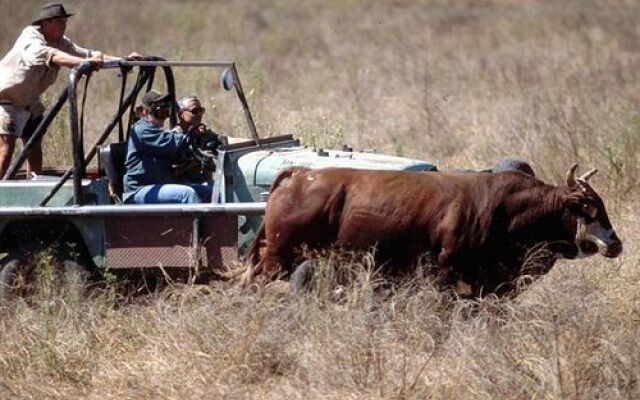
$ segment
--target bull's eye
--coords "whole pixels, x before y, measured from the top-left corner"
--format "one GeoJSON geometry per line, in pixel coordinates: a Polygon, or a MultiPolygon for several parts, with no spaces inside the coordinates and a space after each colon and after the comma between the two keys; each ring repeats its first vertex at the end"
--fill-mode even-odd
{"type": "Polygon", "coordinates": [[[592,219],[592,220],[596,218],[598,212],[598,208],[594,205],[590,203],[583,203],[582,207],[582,211],[586,218],[592,219]]]}

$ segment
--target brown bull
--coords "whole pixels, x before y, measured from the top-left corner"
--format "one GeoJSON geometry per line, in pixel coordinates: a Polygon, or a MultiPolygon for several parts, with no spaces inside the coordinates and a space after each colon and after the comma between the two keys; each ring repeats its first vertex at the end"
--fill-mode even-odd
{"type": "Polygon", "coordinates": [[[452,282],[462,282],[476,294],[500,291],[503,284],[512,281],[519,276],[526,253],[544,243],[551,256],[542,272],[546,272],[557,258],[574,259],[600,253],[606,257],[616,257],[622,252],[622,244],[612,227],[602,200],[586,181],[596,170],[575,179],[576,164],[568,171],[566,186],[552,186],[522,172],[486,173],[461,173],[378,171],[332,168],[318,170],[296,167],[285,169],[276,178],[272,186],[263,224],[249,251],[250,268],[245,276],[245,284],[254,278],[269,279],[283,272],[290,273],[296,260],[296,250],[302,243],[315,250],[334,245],[354,249],[369,249],[375,245],[378,259],[395,267],[410,265],[426,252],[432,255],[439,268],[453,278],[452,282]],[[267,243],[260,260],[260,243],[265,238],[267,243]]]}

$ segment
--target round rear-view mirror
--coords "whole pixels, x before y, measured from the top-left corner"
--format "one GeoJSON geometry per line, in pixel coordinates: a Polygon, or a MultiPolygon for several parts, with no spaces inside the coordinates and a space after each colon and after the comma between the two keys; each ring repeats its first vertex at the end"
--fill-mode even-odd
{"type": "Polygon", "coordinates": [[[230,67],[228,67],[224,69],[220,75],[220,83],[223,88],[228,91],[232,89],[233,88],[235,83],[234,81],[234,77],[232,71],[230,67]]]}

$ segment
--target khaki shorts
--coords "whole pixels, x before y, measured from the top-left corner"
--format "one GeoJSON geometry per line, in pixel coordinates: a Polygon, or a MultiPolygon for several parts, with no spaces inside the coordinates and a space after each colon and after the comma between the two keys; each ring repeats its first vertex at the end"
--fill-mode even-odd
{"type": "Polygon", "coordinates": [[[14,106],[15,105],[0,104],[0,135],[13,135],[17,137],[21,137],[25,127],[31,116],[31,113],[26,108],[14,106]]]}

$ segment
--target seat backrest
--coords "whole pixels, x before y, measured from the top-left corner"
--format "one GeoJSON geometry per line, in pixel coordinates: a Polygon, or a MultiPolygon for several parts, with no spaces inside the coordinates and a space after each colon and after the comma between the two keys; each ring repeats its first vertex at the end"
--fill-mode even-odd
{"type": "Polygon", "coordinates": [[[121,202],[123,190],[123,180],[125,172],[125,163],[127,144],[126,142],[118,142],[103,145],[99,147],[98,167],[100,172],[104,174],[108,179],[110,195],[118,202],[121,202]]]}

